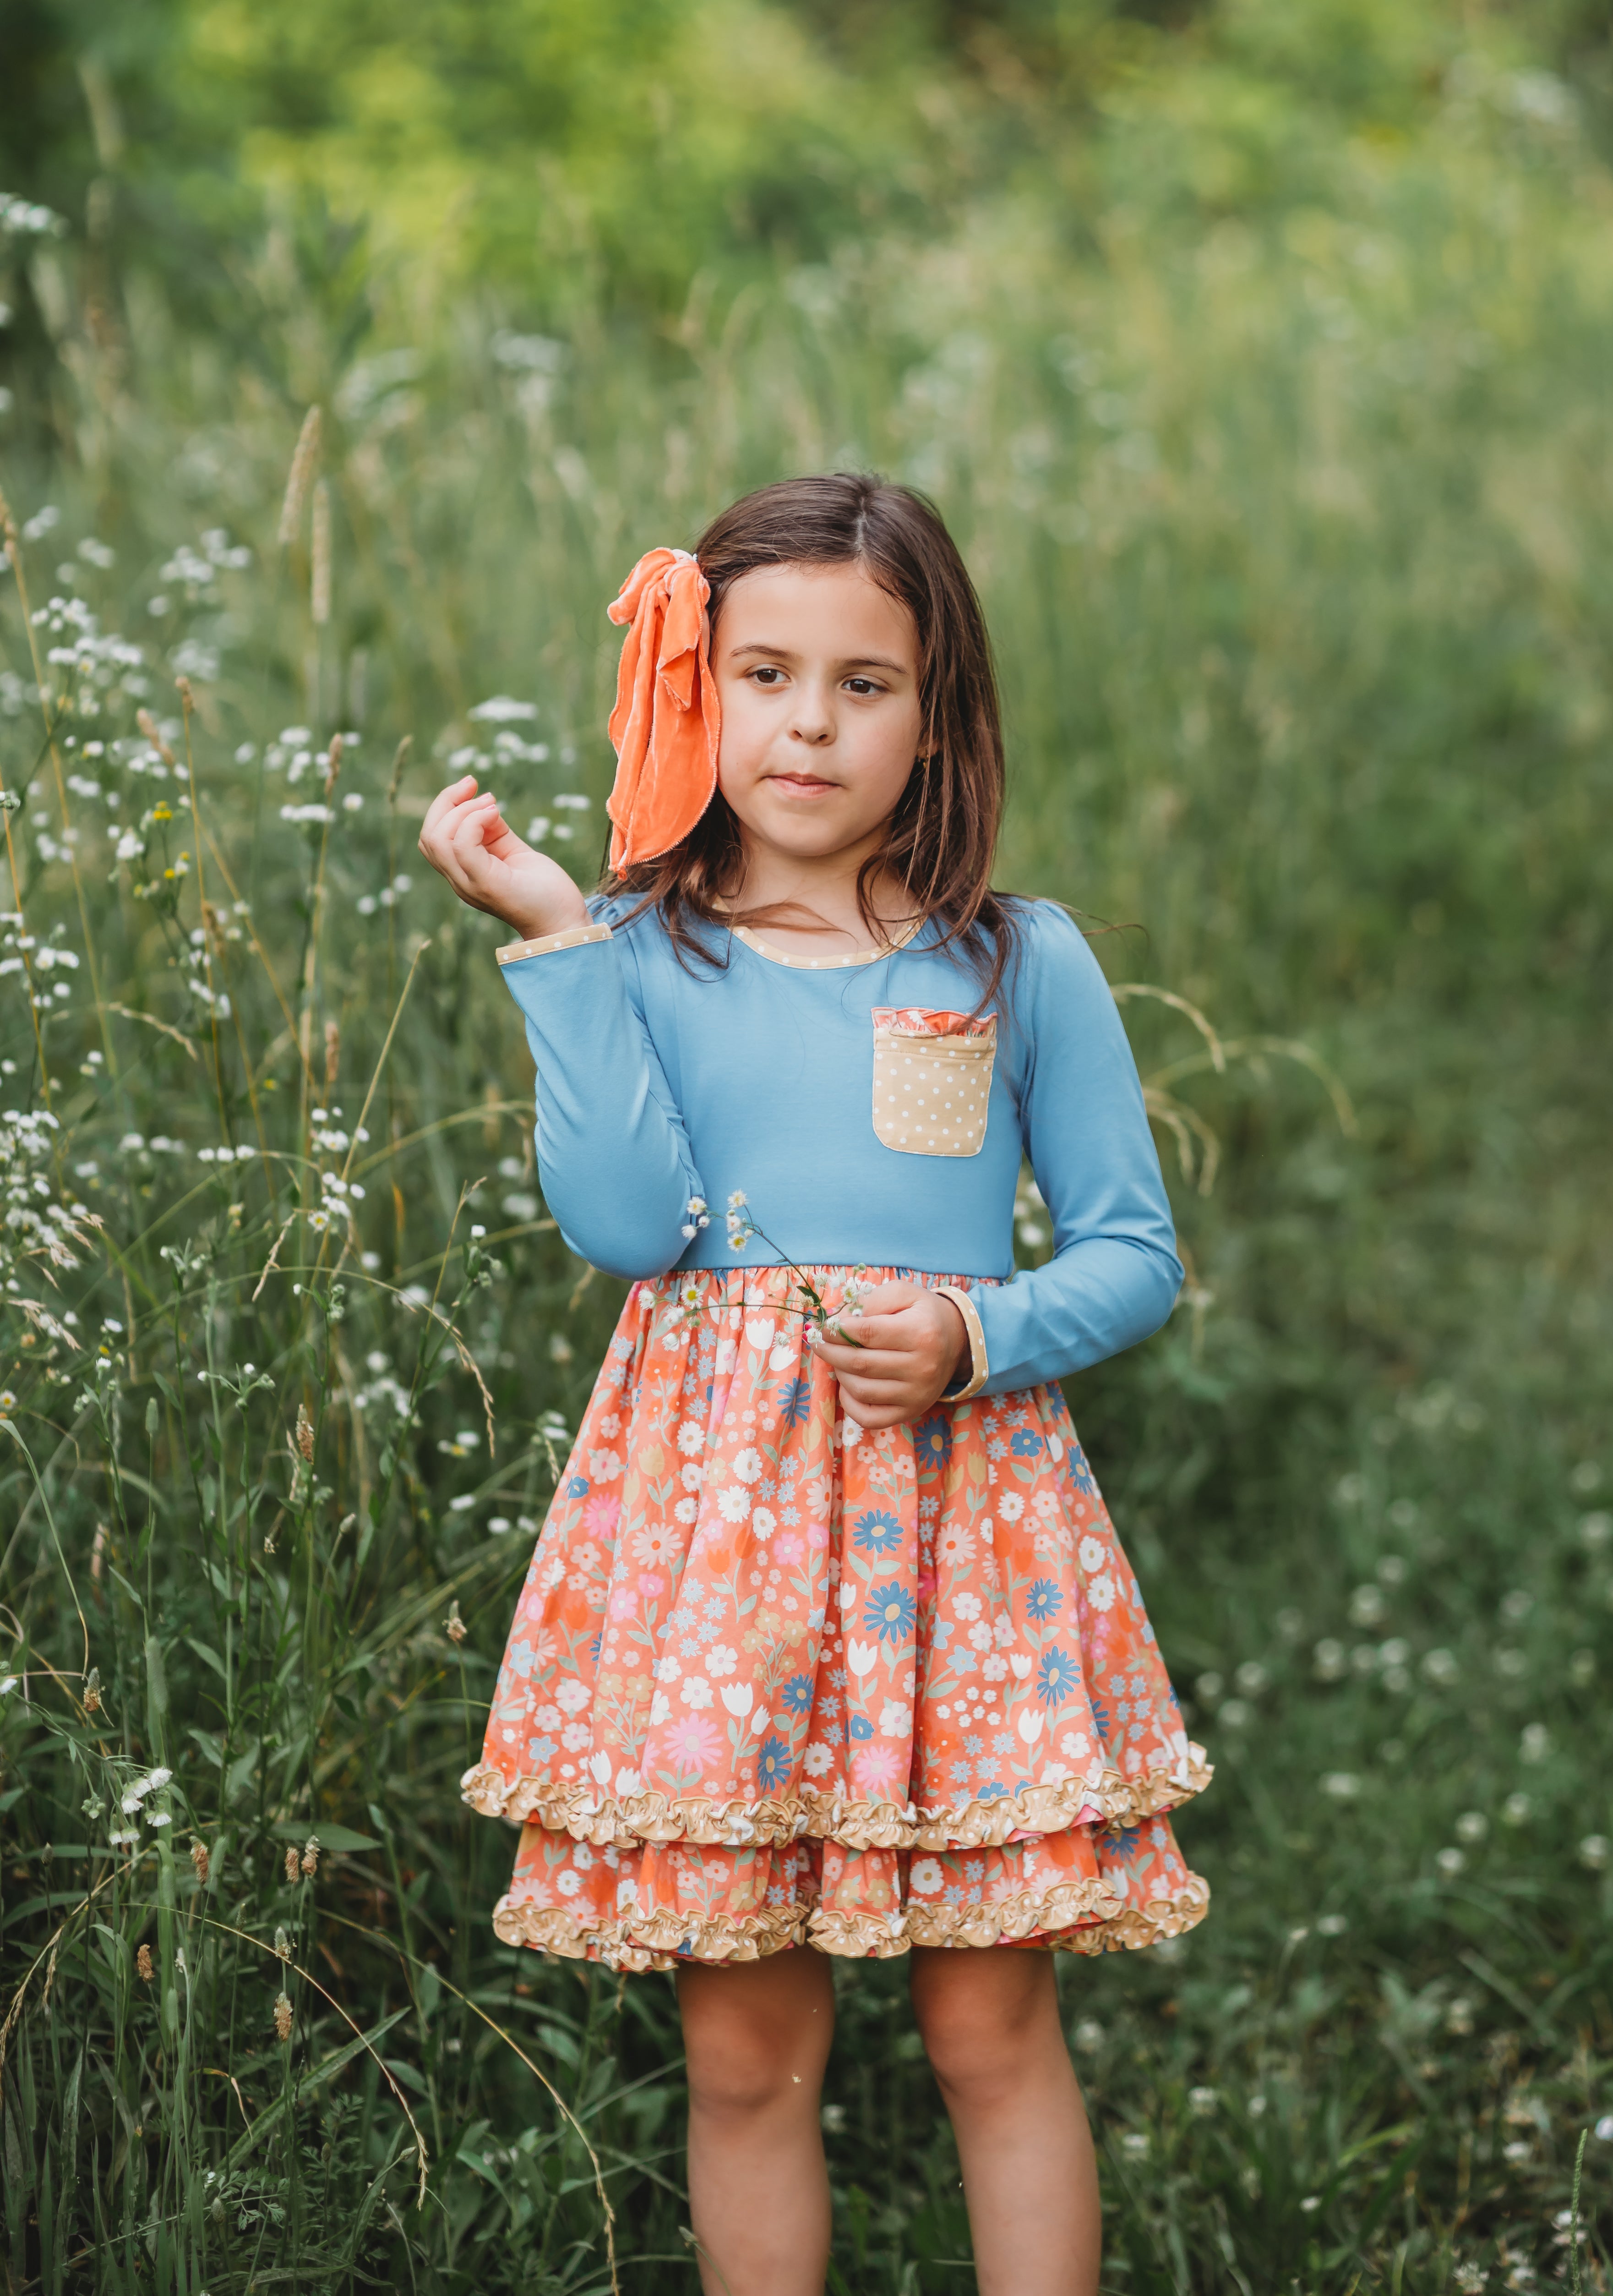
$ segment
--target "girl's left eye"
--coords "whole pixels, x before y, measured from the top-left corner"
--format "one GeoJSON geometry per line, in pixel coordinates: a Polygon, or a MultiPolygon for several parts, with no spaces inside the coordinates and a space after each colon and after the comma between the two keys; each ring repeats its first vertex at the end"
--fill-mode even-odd
{"type": "Polygon", "coordinates": [[[769,686],[781,680],[783,673],[774,666],[760,665],[749,674],[757,683],[769,686]]]}
{"type": "Polygon", "coordinates": [[[853,691],[860,695],[874,694],[883,690],[876,681],[864,677],[854,677],[846,681],[847,685],[853,691]]]}

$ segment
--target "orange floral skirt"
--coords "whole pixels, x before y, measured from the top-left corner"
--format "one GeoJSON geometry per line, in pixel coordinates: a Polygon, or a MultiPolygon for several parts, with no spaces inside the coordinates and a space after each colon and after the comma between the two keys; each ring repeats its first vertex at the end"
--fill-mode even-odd
{"type": "MultiPolygon", "coordinates": [[[[938,1406],[925,1421],[868,1434],[842,1414],[834,1376],[810,1351],[790,1271],[746,1268],[644,1281],[631,1291],[525,1581],[493,1701],[481,1762],[462,1782],[471,1806],[523,1826],[512,1886],[493,1915],[503,1940],[634,1970],[758,1956],[805,1942],[847,1956],[1009,1943],[1095,1952],[1174,1938],[1204,1916],[1209,1891],[1183,1863],[1165,1814],[1209,1783],[1203,1751],[1189,1742],[1142,1603],[1056,1387],[938,1406]]],[[[853,1270],[807,1270],[832,1311],[853,1270]]],[[[857,1269],[858,1282],[946,1280],[898,1270],[857,1269]]]]}

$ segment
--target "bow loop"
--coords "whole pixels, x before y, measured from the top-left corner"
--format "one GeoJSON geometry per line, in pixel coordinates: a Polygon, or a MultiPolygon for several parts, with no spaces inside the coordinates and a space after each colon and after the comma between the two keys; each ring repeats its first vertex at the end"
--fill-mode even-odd
{"type": "Polygon", "coordinates": [[[618,754],[618,770],[606,810],[612,824],[610,865],[616,871],[657,857],[682,840],[703,815],[716,789],[721,715],[708,657],[708,583],[695,559],[686,552],[658,548],[642,556],[608,611],[611,621],[626,627],[609,732],[618,754]]]}

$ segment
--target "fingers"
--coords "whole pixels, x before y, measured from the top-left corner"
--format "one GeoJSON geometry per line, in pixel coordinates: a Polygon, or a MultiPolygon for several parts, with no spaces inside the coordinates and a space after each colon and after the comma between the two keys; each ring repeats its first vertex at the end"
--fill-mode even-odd
{"type": "Polygon", "coordinates": [[[461,898],[479,906],[488,888],[488,846],[506,834],[496,798],[491,791],[477,794],[473,778],[469,776],[441,793],[430,808],[418,842],[423,857],[446,878],[461,898]]]}

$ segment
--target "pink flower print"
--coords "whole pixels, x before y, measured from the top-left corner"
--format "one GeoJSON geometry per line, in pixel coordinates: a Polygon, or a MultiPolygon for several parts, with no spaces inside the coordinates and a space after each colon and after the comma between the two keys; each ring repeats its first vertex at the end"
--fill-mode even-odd
{"type": "Polygon", "coordinates": [[[635,1535],[632,1542],[634,1557],[641,1565],[651,1566],[669,1563],[675,1552],[675,1541],[671,1531],[665,1527],[653,1524],[635,1535]]]}
{"type": "Polygon", "coordinates": [[[609,1613],[613,1620],[626,1620],[635,1614],[639,1598],[632,1587],[624,1583],[618,1586],[610,1596],[609,1613]]]}
{"type": "Polygon", "coordinates": [[[899,1764],[898,1751],[892,1745],[877,1742],[861,1747],[853,1758],[853,1776],[860,1787],[872,1792],[889,1788],[897,1778],[899,1764]]]}
{"type": "Polygon", "coordinates": [[[620,1510],[620,1496],[596,1493],[585,1503],[582,1520],[584,1526],[594,1538],[608,1541],[613,1538],[620,1510]]]}
{"type": "Polygon", "coordinates": [[[667,1743],[680,1767],[703,1770],[714,1764],[720,1754],[720,1741],[713,1724],[698,1716],[690,1716],[680,1722],[670,1732],[667,1743]]]}
{"type": "Polygon", "coordinates": [[[825,1551],[829,1545],[829,1526],[824,1522],[815,1521],[806,1525],[806,1536],[809,1546],[815,1552],[820,1553],[825,1551]]]}
{"type": "Polygon", "coordinates": [[[588,1469],[590,1479],[596,1483],[614,1481],[622,1476],[624,1463],[620,1455],[611,1447],[590,1451],[588,1455],[588,1469]]]}
{"type": "Polygon", "coordinates": [[[806,1547],[798,1533],[790,1531],[778,1538],[772,1549],[774,1558],[782,1564],[792,1565],[805,1559],[806,1547]]]}
{"type": "Polygon", "coordinates": [[[666,1589],[667,1581],[664,1574],[658,1570],[645,1570],[639,1573],[637,1584],[639,1594],[646,1599],[659,1597],[666,1589]]]}

